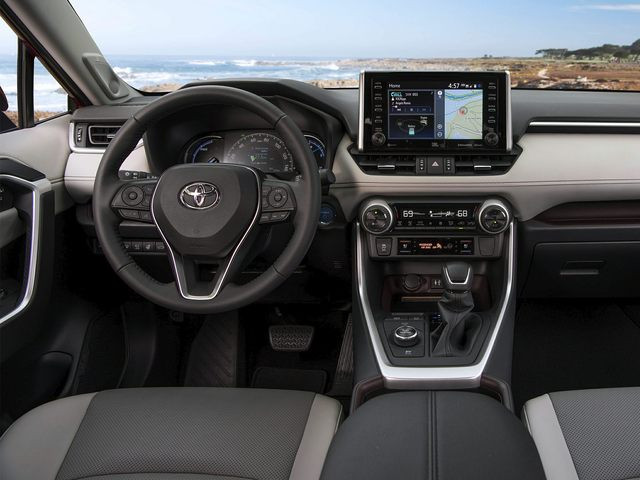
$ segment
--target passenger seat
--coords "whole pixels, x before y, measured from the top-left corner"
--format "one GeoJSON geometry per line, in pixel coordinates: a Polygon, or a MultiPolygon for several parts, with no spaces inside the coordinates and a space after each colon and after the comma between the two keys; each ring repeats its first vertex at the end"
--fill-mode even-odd
{"type": "Polygon", "coordinates": [[[535,442],[548,480],[640,480],[640,388],[633,387],[560,392],[548,394],[528,401],[523,408],[523,419],[535,442]]]}

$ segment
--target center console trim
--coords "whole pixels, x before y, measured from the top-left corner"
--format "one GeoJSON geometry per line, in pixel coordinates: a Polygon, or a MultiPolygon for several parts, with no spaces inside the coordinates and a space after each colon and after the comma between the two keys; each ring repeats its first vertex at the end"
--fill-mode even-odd
{"type": "Polygon", "coordinates": [[[385,352],[370,304],[368,296],[365,269],[365,263],[368,259],[367,250],[366,233],[357,221],[356,226],[356,267],[358,300],[363,313],[376,361],[386,387],[392,389],[405,389],[428,388],[449,389],[476,388],[480,386],[482,376],[493,350],[505,316],[509,302],[514,292],[515,232],[513,221],[509,224],[507,250],[507,275],[506,284],[501,301],[497,321],[490,332],[486,346],[482,351],[478,360],[473,365],[444,367],[401,367],[392,365],[385,352]]]}

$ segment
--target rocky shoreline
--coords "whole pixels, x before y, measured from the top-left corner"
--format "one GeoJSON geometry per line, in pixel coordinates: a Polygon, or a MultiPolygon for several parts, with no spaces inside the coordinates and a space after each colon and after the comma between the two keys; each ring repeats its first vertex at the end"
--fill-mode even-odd
{"type": "MultiPolygon", "coordinates": [[[[476,58],[464,59],[457,59],[359,59],[341,60],[330,63],[335,67],[335,71],[346,70],[356,71],[367,70],[418,71],[497,71],[507,70],[511,71],[512,87],[517,88],[561,89],[570,90],[597,90],[640,91],[640,62],[618,62],[607,60],[559,60],[539,58],[476,58]]],[[[317,78],[308,82],[321,88],[352,88],[358,86],[358,78],[317,78]]],[[[141,87],[144,92],[169,92],[178,89],[182,85],[175,83],[164,83],[141,87]]],[[[37,111],[35,115],[37,120],[42,120],[57,114],[53,112],[37,111]]],[[[12,121],[17,124],[17,112],[5,112],[12,121]]],[[[213,80],[204,77],[202,81],[213,80]]]]}
{"type": "MultiPolygon", "coordinates": [[[[536,58],[473,58],[469,59],[359,59],[341,60],[334,62],[338,69],[413,71],[463,71],[510,70],[512,78],[512,87],[517,88],[582,89],[611,90],[640,90],[640,63],[617,63],[609,61],[565,60],[552,60],[536,58]]],[[[327,78],[310,80],[309,83],[324,88],[352,88],[358,86],[358,78],[327,78]]],[[[181,85],[173,83],[144,86],[140,89],[147,92],[164,92],[176,90],[181,85]]],[[[212,79],[203,78],[202,82],[212,79]]]]}

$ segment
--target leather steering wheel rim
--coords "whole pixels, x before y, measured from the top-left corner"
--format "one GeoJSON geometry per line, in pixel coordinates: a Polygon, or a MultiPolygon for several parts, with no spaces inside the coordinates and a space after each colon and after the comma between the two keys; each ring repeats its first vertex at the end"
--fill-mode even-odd
{"type": "Polygon", "coordinates": [[[259,96],[237,88],[222,86],[194,86],[168,94],[144,107],[129,119],[110,143],[104,154],[96,175],[93,198],[93,210],[96,232],[104,255],[116,273],[129,287],[148,300],[163,307],[187,313],[207,314],[234,310],[253,303],[277,287],[293,273],[305,256],[315,235],[321,202],[321,189],[318,168],[304,136],[295,123],[276,106],[259,96]],[[175,281],[168,283],[161,283],[143,271],[125,249],[119,230],[120,218],[112,208],[112,201],[123,184],[118,175],[120,166],[133,150],[148,128],[156,122],[181,110],[204,105],[223,105],[241,107],[260,116],[278,133],[291,153],[300,174],[295,194],[297,208],[294,219],[294,233],[281,254],[272,265],[257,277],[243,285],[229,284],[212,300],[191,300],[181,295],[175,281]]]}

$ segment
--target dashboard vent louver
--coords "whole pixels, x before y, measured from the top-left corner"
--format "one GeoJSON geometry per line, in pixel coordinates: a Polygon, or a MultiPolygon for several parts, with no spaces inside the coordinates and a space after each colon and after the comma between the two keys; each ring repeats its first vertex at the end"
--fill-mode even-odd
{"type": "Polygon", "coordinates": [[[387,174],[410,175],[415,174],[416,168],[416,161],[414,156],[394,155],[362,155],[357,158],[360,168],[367,173],[378,174],[387,174]]]}
{"type": "Polygon", "coordinates": [[[431,176],[435,175],[448,176],[455,175],[464,176],[487,175],[501,175],[509,171],[522,151],[517,145],[511,153],[505,154],[496,153],[486,154],[421,154],[392,155],[386,154],[365,154],[352,149],[350,152],[360,169],[364,172],[371,175],[431,176]]]}
{"type": "Polygon", "coordinates": [[[506,156],[485,156],[457,157],[455,163],[456,173],[462,175],[502,174],[507,172],[513,165],[514,158],[504,155],[506,156]]]}
{"type": "Polygon", "coordinates": [[[121,125],[89,125],[88,130],[88,145],[105,148],[115,136],[118,131],[121,127],[121,125]]]}

